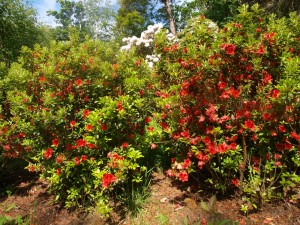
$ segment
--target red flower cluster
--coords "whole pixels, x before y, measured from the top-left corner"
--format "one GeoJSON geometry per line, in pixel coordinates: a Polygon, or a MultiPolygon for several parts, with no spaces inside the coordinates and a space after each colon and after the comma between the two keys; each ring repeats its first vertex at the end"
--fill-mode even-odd
{"type": "Polygon", "coordinates": [[[102,187],[104,188],[108,188],[110,184],[116,181],[118,179],[112,174],[104,174],[102,178],[102,187]]]}
{"type": "Polygon", "coordinates": [[[53,149],[49,148],[44,152],[44,158],[49,159],[51,158],[53,153],[53,149]]]}
{"type": "Polygon", "coordinates": [[[87,109],[86,108],[83,112],[83,118],[87,118],[90,113],[91,112],[87,109]]]}
{"type": "Polygon", "coordinates": [[[90,131],[94,128],[93,127],[91,124],[87,124],[86,126],[86,130],[89,131],[90,131]]]}
{"type": "Polygon", "coordinates": [[[77,141],[77,145],[78,147],[82,147],[86,146],[87,142],[86,141],[82,139],[78,139],[77,141]]]}
{"type": "Polygon", "coordinates": [[[119,101],[116,106],[119,111],[122,111],[123,109],[122,102],[119,101]]]}
{"type": "Polygon", "coordinates": [[[128,147],[129,144],[126,142],[124,142],[121,147],[122,149],[123,147],[123,149],[128,147]]]}
{"type": "Polygon", "coordinates": [[[225,51],[228,55],[233,55],[235,54],[236,46],[233,44],[222,44],[221,47],[221,49],[225,51]]]}
{"type": "Polygon", "coordinates": [[[76,121],[71,121],[70,124],[71,127],[75,127],[76,125],[76,121]]]}
{"type": "Polygon", "coordinates": [[[239,182],[237,178],[235,178],[231,180],[232,184],[234,184],[237,188],[239,186],[239,182]]]}
{"type": "Polygon", "coordinates": [[[55,139],[53,140],[52,141],[52,145],[56,147],[58,147],[59,143],[59,139],[55,139]]]}
{"type": "Polygon", "coordinates": [[[188,174],[185,170],[181,172],[178,174],[178,179],[183,182],[187,182],[188,180],[188,174]]]}

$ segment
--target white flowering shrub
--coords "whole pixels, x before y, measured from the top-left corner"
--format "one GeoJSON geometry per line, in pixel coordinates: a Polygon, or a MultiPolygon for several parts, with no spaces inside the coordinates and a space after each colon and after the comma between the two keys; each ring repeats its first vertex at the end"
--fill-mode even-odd
{"type": "MultiPolygon", "coordinates": [[[[144,60],[145,60],[150,68],[153,68],[154,63],[158,62],[160,58],[160,54],[155,54],[154,49],[154,45],[155,35],[159,33],[163,28],[163,25],[161,23],[153,25],[149,25],[146,30],[142,32],[140,38],[136,37],[136,36],[124,38],[123,39],[122,41],[126,43],[126,45],[122,46],[120,50],[123,51],[129,51],[134,47],[143,55],[145,56],[144,60]]],[[[167,40],[171,42],[176,42],[176,38],[171,32],[170,34],[167,30],[166,34],[167,36],[167,40]]]]}

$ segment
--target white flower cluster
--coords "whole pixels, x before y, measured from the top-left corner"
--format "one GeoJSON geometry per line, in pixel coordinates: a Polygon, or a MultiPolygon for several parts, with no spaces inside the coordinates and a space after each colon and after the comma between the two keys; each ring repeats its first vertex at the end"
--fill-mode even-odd
{"type": "Polygon", "coordinates": [[[160,60],[160,56],[162,55],[159,54],[157,55],[148,55],[146,56],[146,60],[145,60],[150,68],[152,69],[154,64],[155,63],[159,61],[160,60]]]}
{"type": "Polygon", "coordinates": [[[219,30],[218,29],[218,28],[217,24],[211,21],[208,21],[204,23],[206,24],[208,28],[213,29],[215,31],[219,30]]]}
{"type": "MultiPolygon", "coordinates": [[[[151,47],[151,43],[155,42],[154,41],[155,34],[159,33],[163,27],[163,26],[160,22],[159,24],[151,25],[148,26],[146,31],[142,31],[140,38],[139,38],[135,36],[131,37],[123,38],[122,41],[126,43],[126,45],[121,47],[120,51],[128,51],[134,46],[140,46],[144,47],[149,48],[151,47]]],[[[154,63],[158,62],[160,58],[160,55],[154,55],[147,55],[145,60],[150,68],[153,68],[154,63]]],[[[177,40],[175,36],[171,33],[167,32],[167,37],[168,41],[172,42],[176,42],[177,40]]]]}
{"type": "Polygon", "coordinates": [[[148,26],[146,31],[144,31],[141,33],[141,37],[139,38],[135,36],[131,37],[123,38],[122,41],[127,43],[127,45],[121,47],[121,50],[129,51],[130,50],[132,46],[138,46],[142,45],[146,47],[150,47],[150,42],[151,44],[154,40],[154,35],[158,33],[163,27],[161,23],[157,24],[148,26]]]}

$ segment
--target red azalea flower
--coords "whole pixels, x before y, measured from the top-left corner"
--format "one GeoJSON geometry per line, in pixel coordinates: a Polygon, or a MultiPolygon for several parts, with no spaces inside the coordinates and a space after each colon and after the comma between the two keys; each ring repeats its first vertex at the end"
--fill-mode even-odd
{"type": "Polygon", "coordinates": [[[96,148],[96,145],[91,143],[90,143],[86,145],[88,146],[87,147],[91,149],[96,148]]]}
{"type": "Polygon", "coordinates": [[[175,175],[175,173],[170,169],[166,171],[166,175],[172,177],[176,176],[175,175]]]}
{"type": "Polygon", "coordinates": [[[274,159],[278,160],[278,159],[282,158],[282,155],[277,153],[274,154],[274,159]]]}
{"type": "Polygon", "coordinates": [[[61,169],[59,167],[56,171],[56,174],[59,175],[61,174],[61,169]]]}
{"type": "Polygon", "coordinates": [[[239,182],[237,178],[235,178],[231,180],[232,184],[234,184],[237,188],[239,186],[239,182]]]}
{"type": "Polygon", "coordinates": [[[153,132],[154,131],[154,127],[147,127],[147,129],[149,132],[153,132]]]}
{"type": "Polygon", "coordinates": [[[58,147],[59,143],[59,139],[56,139],[52,140],[52,145],[58,147]]]}
{"type": "Polygon", "coordinates": [[[80,147],[84,147],[87,143],[85,140],[81,139],[77,140],[77,146],[80,147]]]}
{"type": "Polygon", "coordinates": [[[258,54],[262,54],[261,55],[265,53],[264,46],[262,45],[260,45],[259,49],[257,49],[256,53],[258,54]]]}
{"type": "Polygon", "coordinates": [[[267,75],[266,73],[263,79],[263,84],[265,84],[265,85],[270,83],[272,80],[272,76],[271,75],[267,73],[267,75]]]}
{"type": "Polygon", "coordinates": [[[168,130],[169,129],[169,125],[165,122],[161,122],[160,125],[164,130],[168,130]]]}
{"type": "Polygon", "coordinates": [[[88,156],[84,155],[81,156],[81,161],[86,161],[88,158],[88,156]]]}
{"type": "Polygon", "coordinates": [[[129,144],[126,142],[124,142],[121,147],[123,148],[123,149],[128,147],[129,144]]]}
{"type": "Polygon", "coordinates": [[[278,162],[275,162],[275,164],[277,167],[281,166],[281,162],[280,161],[276,161],[278,162]]]}
{"type": "Polygon", "coordinates": [[[232,143],[229,145],[231,150],[236,150],[236,148],[237,144],[233,142],[234,143],[232,143]]]}
{"type": "Polygon", "coordinates": [[[292,132],[290,133],[291,137],[293,137],[295,140],[300,141],[300,134],[299,136],[296,132],[292,132]]]}
{"type": "Polygon", "coordinates": [[[151,122],[151,118],[147,116],[145,119],[146,124],[147,123],[150,123],[151,122]]]}
{"type": "Polygon", "coordinates": [[[271,136],[277,136],[277,134],[275,130],[273,129],[270,130],[271,136]]]}
{"type": "Polygon", "coordinates": [[[45,151],[44,156],[44,158],[49,159],[52,157],[53,151],[51,148],[49,148],[45,151]]]}
{"type": "Polygon", "coordinates": [[[172,135],[172,136],[174,140],[178,140],[180,138],[180,134],[177,132],[172,135]]]}
{"type": "Polygon", "coordinates": [[[191,165],[192,162],[191,162],[190,158],[186,158],[188,159],[185,159],[182,166],[184,169],[188,169],[191,165]]]}
{"type": "Polygon", "coordinates": [[[279,131],[283,133],[287,132],[286,131],[286,128],[282,125],[279,125],[279,131]]]}
{"type": "Polygon", "coordinates": [[[17,136],[20,140],[20,138],[24,138],[26,136],[24,132],[19,133],[17,136]]]}
{"type": "Polygon", "coordinates": [[[86,108],[83,112],[83,117],[86,118],[90,113],[91,112],[87,109],[86,108]]]}
{"type": "Polygon", "coordinates": [[[276,89],[272,90],[271,94],[272,98],[276,99],[280,94],[280,91],[276,89]]]}
{"type": "Polygon", "coordinates": [[[221,47],[222,50],[227,51],[225,52],[229,55],[231,55],[235,54],[235,52],[236,46],[233,44],[222,44],[221,47]]]}
{"type": "Polygon", "coordinates": [[[56,162],[59,164],[61,164],[65,158],[65,156],[64,155],[60,155],[56,158],[56,162]]]}
{"type": "Polygon", "coordinates": [[[75,165],[79,165],[81,161],[80,161],[78,157],[76,157],[74,158],[75,164],[75,165]]]}
{"type": "Polygon", "coordinates": [[[231,95],[235,98],[238,98],[240,93],[240,91],[235,89],[236,88],[231,87],[230,90],[231,95]]]}
{"type": "Polygon", "coordinates": [[[110,184],[116,181],[118,179],[112,174],[104,174],[102,178],[102,187],[104,188],[108,188],[110,184]]]}
{"type": "Polygon", "coordinates": [[[198,161],[198,166],[201,170],[205,164],[205,162],[203,161],[198,161]]]}
{"type": "Polygon", "coordinates": [[[151,149],[156,149],[157,147],[158,146],[154,143],[151,143],[151,149]]]}
{"type": "Polygon", "coordinates": [[[107,125],[106,124],[102,124],[101,126],[101,130],[104,131],[108,130],[107,129],[107,125]]]}
{"type": "Polygon", "coordinates": [[[79,79],[75,80],[76,85],[78,86],[82,86],[82,79],[79,79]]]}
{"type": "Polygon", "coordinates": [[[91,124],[87,124],[86,126],[86,130],[89,131],[90,131],[94,128],[93,127],[91,124]]]}
{"type": "Polygon", "coordinates": [[[256,127],[254,121],[250,120],[246,120],[248,121],[245,121],[245,127],[251,130],[251,131],[255,131],[256,127]]]}
{"type": "Polygon", "coordinates": [[[184,131],[180,133],[181,136],[187,139],[191,138],[190,137],[190,135],[188,131],[184,131]]]}
{"type": "Polygon", "coordinates": [[[183,171],[179,173],[178,176],[179,180],[183,182],[187,182],[188,180],[188,173],[185,171],[183,171]]]}
{"type": "Polygon", "coordinates": [[[123,109],[122,102],[119,101],[116,106],[119,111],[122,111],[123,109]]]}
{"type": "Polygon", "coordinates": [[[225,89],[227,85],[226,82],[222,82],[218,83],[218,86],[220,90],[221,90],[225,89]]]}
{"type": "Polygon", "coordinates": [[[35,172],[35,167],[32,165],[31,164],[28,168],[29,171],[31,172],[35,172]]]}
{"type": "Polygon", "coordinates": [[[287,142],[285,143],[284,144],[284,148],[287,150],[291,150],[293,146],[291,143],[287,142]]]}
{"type": "Polygon", "coordinates": [[[223,143],[218,145],[217,150],[218,152],[223,153],[224,153],[230,149],[230,146],[226,144],[228,143],[224,142],[223,143]]]}
{"type": "Polygon", "coordinates": [[[39,77],[39,82],[41,83],[45,82],[46,78],[44,76],[40,76],[42,77],[39,77]]]}

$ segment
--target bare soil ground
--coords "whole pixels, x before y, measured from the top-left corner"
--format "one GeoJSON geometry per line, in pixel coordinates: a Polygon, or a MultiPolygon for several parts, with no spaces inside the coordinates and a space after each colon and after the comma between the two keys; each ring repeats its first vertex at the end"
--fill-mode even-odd
{"type": "Polygon", "coordinates": [[[2,196],[0,199],[0,216],[6,215],[13,218],[20,216],[31,225],[61,225],[100,224],[148,225],[160,225],[200,224],[220,224],[219,220],[228,220],[222,224],[237,224],[255,224],[293,225],[300,224],[300,203],[277,202],[265,206],[260,211],[245,215],[240,212],[240,199],[236,196],[228,196],[222,199],[217,199],[212,211],[205,211],[199,202],[208,200],[210,196],[199,193],[192,193],[185,185],[173,181],[161,173],[154,173],[150,187],[151,195],[147,200],[138,215],[134,217],[127,215],[121,210],[115,210],[109,219],[102,218],[96,214],[86,214],[81,211],[69,211],[53,203],[54,197],[47,192],[48,186],[46,182],[34,175],[23,172],[15,176],[12,175],[2,179],[0,189],[2,196]],[[12,193],[8,196],[5,192],[5,187],[9,187],[12,193]],[[13,180],[15,183],[8,183],[13,180]]]}

